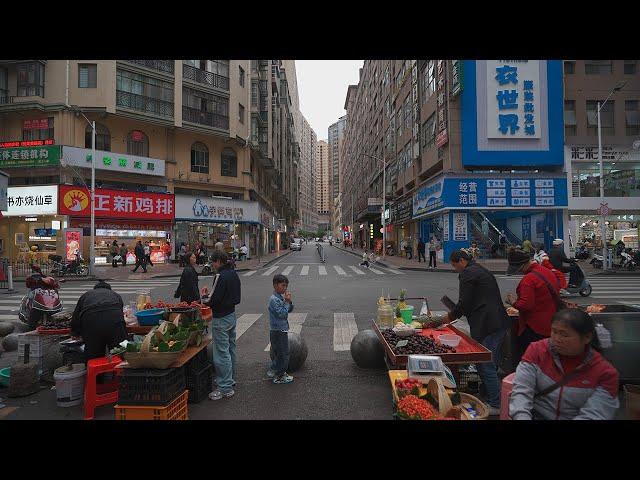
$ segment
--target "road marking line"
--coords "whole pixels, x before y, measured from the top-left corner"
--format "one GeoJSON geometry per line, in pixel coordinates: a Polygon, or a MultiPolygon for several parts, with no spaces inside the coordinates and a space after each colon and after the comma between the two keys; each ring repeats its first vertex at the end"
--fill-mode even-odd
{"type": "Polygon", "coordinates": [[[333,344],[334,351],[346,351],[350,350],[351,341],[358,332],[358,328],[353,313],[334,313],[334,321],[333,344]]]}
{"type": "Polygon", "coordinates": [[[309,266],[308,265],[304,265],[301,270],[301,271],[300,275],[303,276],[308,275],[309,270],[309,266]]]}
{"type": "Polygon", "coordinates": [[[346,272],[339,266],[337,265],[333,266],[333,267],[339,275],[346,275],[346,272]]]}
{"type": "Polygon", "coordinates": [[[0,320],[18,320],[18,316],[15,314],[0,314],[0,320]]]}
{"type": "Polygon", "coordinates": [[[349,266],[353,271],[359,275],[365,275],[365,273],[356,267],[354,266],[349,266]]]}
{"type": "Polygon", "coordinates": [[[325,266],[321,265],[320,267],[319,265],[319,274],[322,275],[327,275],[327,271],[325,266]]]}
{"type": "Polygon", "coordinates": [[[262,274],[262,276],[266,276],[270,275],[274,272],[280,267],[276,266],[270,268],[262,274]]]}
{"type": "Polygon", "coordinates": [[[293,266],[289,266],[285,268],[282,273],[284,275],[289,275],[291,271],[292,271],[294,267],[293,266]]]}
{"type": "Polygon", "coordinates": [[[394,274],[397,275],[404,275],[404,273],[397,270],[389,267],[385,269],[382,269],[381,267],[378,267],[381,271],[385,272],[389,272],[394,274]]]}
{"type": "Polygon", "coordinates": [[[252,271],[250,271],[243,274],[243,276],[248,277],[253,275],[258,271],[254,270],[252,271]]]}
{"type": "Polygon", "coordinates": [[[236,332],[236,340],[240,338],[263,314],[243,314],[237,319],[236,332]]]}
{"type": "MultiPolygon", "coordinates": [[[[309,313],[290,313],[288,317],[290,331],[295,333],[300,334],[304,323],[308,314],[309,313]]],[[[267,353],[270,349],[270,343],[269,342],[264,350],[267,353]]]]}
{"type": "Polygon", "coordinates": [[[378,275],[384,275],[385,273],[379,270],[373,269],[375,268],[372,268],[368,269],[378,275]]]}

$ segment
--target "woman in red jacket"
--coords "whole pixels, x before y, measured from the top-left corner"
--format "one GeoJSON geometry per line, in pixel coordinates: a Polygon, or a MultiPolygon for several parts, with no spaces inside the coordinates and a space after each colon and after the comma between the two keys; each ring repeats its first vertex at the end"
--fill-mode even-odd
{"type": "Polygon", "coordinates": [[[541,259],[540,264],[545,267],[552,271],[552,272],[557,278],[559,283],[560,289],[567,289],[568,283],[565,274],[561,271],[555,268],[553,264],[550,261],[548,255],[544,254],[540,257],[541,259]]]}

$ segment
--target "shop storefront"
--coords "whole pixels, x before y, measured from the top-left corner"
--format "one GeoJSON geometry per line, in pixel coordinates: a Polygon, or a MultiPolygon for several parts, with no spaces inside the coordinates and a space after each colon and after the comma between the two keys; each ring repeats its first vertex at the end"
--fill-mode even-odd
{"type": "Polygon", "coordinates": [[[395,252],[400,255],[405,255],[401,248],[403,241],[411,242],[414,253],[417,254],[414,247],[417,246],[417,241],[415,228],[415,224],[412,220],[413,208],[413,197],[410,197],[396,202],[391,206],[390,213],[390,217],[387,221],[390,225],[387,226],[387,244],[390,244],[395,252]]]}
{"type": "Polygon", "coordinates": [[[249,257],[258,255],[258,251],[261,235],[261,228],[258,215],[259,207],[257,202],[239,200],[195,197],[183,195],[176,195],[175,245],[177,249],[183,243],[192,249],[198,242],[203,242],[208,252],[212,252],[217,241],[221,241],[226,251],[231,252],[234,247],[239,249],[245,243],[249,249],[249,257]]]}
{"type": "MultiPolygon", "coordinates": [[[[127,261],[135,260],[132,254],[137,241],[148,242],[151,249],[151,258],[153,263],[166,263],[171,248],[173,223],[175,212],[175,200],[173,194],[166,194],[117,190],[96,189],[95,200],[95,230],[96,264],[104,264],[110,262],[109,249],[114,240],[120,245],[124,243],[130,252],[127,261]]],[[[89,193],[85,188],[62,185],[59,188],[59,210],[61,215],[68,215],[69,228],[82,230],[83,239],[82,244],[83,255],[89,259],[90,221],[91,210],[89,202],[89,193]]]]}
{"type": "Polygon", "coordinates": [[[48,255],[56,254],[58,250],[59,232],[67,226],[65,218],[58,215],[58,185],[45,185],[43,186],[11,187],[7,188],[7,210],[2,212],[2,219],[0,219],[0,256],[6,257],[16,261],[22,261],[26,262],[30,260],[41,262],[47,260],[48,255]]]}

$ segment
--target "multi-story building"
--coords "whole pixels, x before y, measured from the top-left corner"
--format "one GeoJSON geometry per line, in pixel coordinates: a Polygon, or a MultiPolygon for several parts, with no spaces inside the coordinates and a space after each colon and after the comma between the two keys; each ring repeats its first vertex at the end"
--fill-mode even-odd
{"type": "Polygon", "coordinates": [[[331,170],[329,160],[329,145],[324,139],[316,142],[315,172],[316,196],[316,205],[318,216],[319,230],[325,231],[331,229],[331,208],[332,206],[330,185],[331,179],[331,170]]]}
{"type": "Polygon", "coordinates": [[[640,74],[638,60],[564,60],[564,112],[565,162],[570,183],[569,194],[569,209],[571,240],[574,245],[586,239],[601,247],[601,227],[602,217],[597,213],[601,203],[606,203],[611,211],[605,218],[607,240],[616,242],[622,239],[627,247],[638,248],[638,229],[640,217],[640,74]],[[615,87],[619,87],[601,107],[601,128],[604,182],[604,199],[600,199],[600,172],[597,131],[597,104],[605,100],[615,87]]]}
{"type": "Polygon", "coordinates": [[[281,105],[272,108],[270,91],[256,110],[266,122],[261,137],[254,137],[252,80],[260,72],[269,83],[271,61],[228,60],[25,60],[0,61],[0,167],[10,175],[10,205],[8,215],[0,221],[3,255],[15,257],[28,245],[63,252],[70,238],[80,243],[88,259],[90,227],[89,191],[92,160],[92,122],[96,121],[95,195],[97,262],[106,261],[107,244],[114,241],[131,245],[137,237],[151,242],[158,259],[165,244],[171,243],[171,257],[181,242],[194,246],[199,240],[211,247],[218,238],[230,249],[246,242],[252,256],[277,249],[277,242],[268,240],[296,219],[297,186],[295,138],[285,129],[284,137],[272,117],[281,115],[281,105]],[[40,202],[38,193],[47,190],[46,209],[16,208],[18,202],[40,202]],[[288,180],[279,188],[277,178],[288,180]],[[282,225],[275,223],[277,218],[286,218],[282,225]]]}
{"type": "Polygon", "coordinates": [[[341,180],[342,174],[342,161],[340,156],[342,144],[344,140],[344,132],[346,125],[347,119],[346,114],[328,128],[329,160],[331,168],[331,189],[332,221],[332,229],[335,237],[340,236],[342,215],[341,212],[341,203],[340,199],[342,190],[341,180]]]}
{"type": "Polygon", "coordinates": [[[403,239],[415,246],[419,238],[437,237],[444,243],[443,256],[445,262],[453,249],[468,246],[471,240],[477,240],[487,255],[494,249],[500,231],[504,231],[510,243],[519,243],[526,239],[542,242],[548,247],[554,237],[563,236],[567,226],[566,174],[564,170],[562,126],[562,63],[557,61],[367,60],[361,70],[358,86],[349,86],[345,106],[349,120],[345,136],[345,169],[342,205],[343,222],[354,230],[356,244],[381,247],[381,212],[387,219],[387,241],[397,250],[403,239]],[[387,205],[380,209],[383,163],[386,167],[387,205]],[[354,212],[352,223],[346,223],[350,209],[354,212]]]}
{"type": "Polygon", "coordinates": [[[317,138],[316,134],[306,119],[307,118],[301,117],[301,158],[300,181],[300,206],[301,230],[315,234],[318,230],[318,214],[316,206],[315,187],[315,173],[314,169],[315,163],[317,138]]]}

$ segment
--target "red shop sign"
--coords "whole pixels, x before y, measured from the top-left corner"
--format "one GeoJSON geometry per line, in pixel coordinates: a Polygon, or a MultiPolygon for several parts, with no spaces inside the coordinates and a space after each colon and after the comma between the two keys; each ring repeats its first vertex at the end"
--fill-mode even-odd
{"type": "Polygon", "coordinates": [[[135,131],[135,130],[131,132],[131,137],[132,141],[141,142],[139,141],[144,141],[144,133],[140,131],[135,131]]]}
{"type": "MultiPolygon", "coordinates": [[[[96,218],[147,219],[159,221],[165,220],[172,221],[175,217],[175,202],[173,194],[167,194],[147,192],[138,192],[117,190],[97,189],[94,201],[96,218]]],[[[89,202],[89,191],[83,187],[59,185],[59,215],[71,215],[77,217],[91,217],[91,208],[89,202]]]]}
{"type": "Polygon", "coordinates": [[[49,118],[42,118],[44,119],[24,120],[23,123],[23,130],[40,130],[49,128],[49,118]]]}
{"type": "Polygon", "coordinates": [[[55,143],[54,139],[49,139],[45,140],[20,141],[0,142],[0,148],[11,148],[22,147],[41,146],[54,145],[55,143]]]}

